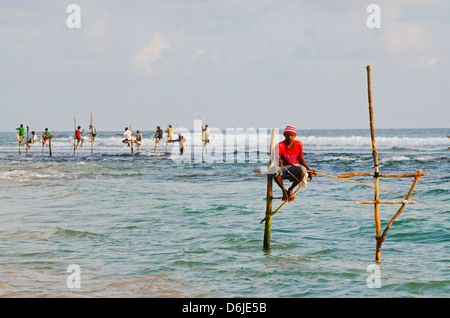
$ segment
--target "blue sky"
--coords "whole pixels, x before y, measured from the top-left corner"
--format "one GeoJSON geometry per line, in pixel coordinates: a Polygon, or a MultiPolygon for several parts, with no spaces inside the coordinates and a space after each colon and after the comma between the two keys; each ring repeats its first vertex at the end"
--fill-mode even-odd
{"type": "Polygon", "coordinates": [[[354,128],[368,128],[366,65],[372,65],[373,96],[376,128],[446,128],[450,126],[450,110],[447,94],[450,81],[450,2],[434,0],[363,1],[357,0],[329,1],[243,0],[169,0],[159,1],[137,0],[51,0],[3,0],[0,4],[0,95],[2,114],[0,118],[1,131],[13,131],[21,122],[35,129],[72,130],[74,115],[82,126],[88,126],[91,110],[97,130],[120,130],[129,125],[142,130],[153,130],[156,125],[193,128],[194,120],[202,116],[210,126],[221,128],[267,128],[294,125],[299,129],[354,128]],[[72,2],[81,7],[81,28],[67,28],[67,7],[72,2]],[[380,7],[381,28],[367,27],[367,8],[372,2],[380,7]]]}

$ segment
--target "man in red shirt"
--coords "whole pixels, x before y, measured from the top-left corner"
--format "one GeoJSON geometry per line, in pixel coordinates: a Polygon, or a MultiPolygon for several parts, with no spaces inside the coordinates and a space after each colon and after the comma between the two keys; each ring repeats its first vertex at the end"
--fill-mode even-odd
{"type": "Polygon", "coordinates": [[[300,165],[304,166],[308,170],[310,170],[303,157],[303,144],[301,141],[295,140],[296,134],[296,128],[293,126],[286,126],[284,133],[285,140],[277,144],[275,151],[275,158],[279,160],[279,168],[277,173],[274,178],[275,181],[282,190],[283,192],[283,201],[293,201],[295,198],[292,191],[297,186],[304,176],[302,169],[300,165]],[[289,179],[292,183],[292,184],[287,191],[283,184],[283,179],[289,179]]]}
{"type": "Polygon", "coordinates": [[[84,138],[80,136],[84,133],[84,128],[82,132],[81,130],[81,126],[78,126],[78,128],[75,132],[75,137],[77,141],[76,148],[77,148],[81,140],[81,144],[80,147],[81,149],[84,141],[84,138]]]}

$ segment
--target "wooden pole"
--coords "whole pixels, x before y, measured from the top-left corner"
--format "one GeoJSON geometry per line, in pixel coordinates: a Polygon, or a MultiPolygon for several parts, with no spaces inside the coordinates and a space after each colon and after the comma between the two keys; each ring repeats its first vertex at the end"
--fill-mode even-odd
{"type": "Polygon", "coordinates": [[[92,122],[93,124],[92,117],[92,111],[90,114],[90,121],[91,133],[90,131],[91,135],[91,153],[93,153],[93,146],[94,138],[92,134],[92,126],[93,128],[92,122]]]}
{"type": "Polygon", "coordinates": [[[28,152],[28,145],[27,144],[29,140],[29,126],[27,126],[27,132],[26,147],[26,155],[28,152]]]}
{"type": "Polygon", "coordinates": [[[54,132],[53,134],[49,136],[49,156],[52,157],[52,149],[51,144],[52,138],[55,136],[54,132]]]}
{"type": "Polygon", "coordinates": [[[76,125],[76,119],[74,115],[74,135],[75,133],[74,138],[73,149],[73,153],[75,156],[76,146],[77,141],[75,131],[77,130],[76,125]]]}
{"type": "Polygon", "coordinates": [[[21,155],[21,137],[18,133],[19,150],[19,155],[21,155]]]}
{"type": "MultiPolygon", "coordinates": [[[[286,203],[288,203],[288,201],[286,200],[273,212],[267,215],[266,216],[266,217],[261,220],[260,223],[261,224],[269,219],[274,215],[279,212],[286,203]]],[[[296,191],[294,191],[293,195],[295,196],[299,191],[302,188],[298,187],[296,191]]],[[[277,198],[271,197],[271,199],[279,199],[281,198],[277,198]]],[[[268,199],[267,197],[266,199],[268,199]]]]}
{"type": "MultiPolygon", "coordinates": [[[[264,238],[263,247],[267,249],[270,245],[271,223],[272,220],[271,215],[272,211],[273,191],[273,178],[270,174],[267,177],[267,189],[266,198],[267,196],[266,205],[266,215],[267,219],[265,223],[264,238]]],[[[269,159],[268,168],[274,166],[274,158],[275,136],[276,132],[275,128],[272,128],[272,131],[270,147],[270,155],[269,159]]]]}
{"type": "MultiPolygon", "coordinates": [[[[343,172],[337,177],[340,178],[349,178],[357,176],[374,176],[374,173],[362,172],[343,172]]],[[[379,173],[379,177],[394,178],[395,178],[416,177],[416,173],[410,174],[383,174],[379,173]]],[[[422,173],[422,175],[426,175],[426,173],[422,173]]]]}
{"type": "Polygon", "coordinates": [[[169,153],[168,152],[169,140],[167,136],[166,139],[166,147],[165,154],[169,153]]]}
{"type": "MultiPolygon", "coordinates": [[[[133,140],[132,136],[131,139],[131,154],[134,155],[133,140]]],[[[130,124],[130,132],[132,132],[132,127],[130,124]]]]}
{"type": "MultiPolygon", "coordinates": [[[[403,200],[405,201],[383,201],[379,200],[378,203],[381,204],[415,204],[415,202],[413,201],[403,200]],[[407,201],[407,203],[404,202],[407,201]]],[[[370,204],[375,204],[375,201],[359,201],[354,203],[357,205],[370,204]]]]}
{"type": "Polygon", "coordinates": [[[372,146],[372,152],[374,164],[374,189],[375,187],[374,196],[374,215],[376,231],[376,254],[375,259],[378,264],[380,262],[381,244],[382,244],[381,229],[379,214],[379,171],[378,156],[375,139],[374,117],[373,112],[372,90],[371,77],[371,68],[369,65],[366,67],[367,71],[368,95],[369,113],[370,127],[372,146]]]}
{"type": "Polygon", "coordinates": [[[415,179],[414,180],[407,195],[406,196],[405,200],[402,204],[402,205],[394,216],[393,216],[383,232],[382,236],[381,237],[377,242],[377,244],[379,240],[379,247],[381,253],[381,246],[382,244],[385,240],[386,235],[391,226],[395,220],[402,212],[406,205],[407,204],[409,204],[408,200],[410,199],[413,191],[418,181],[422,175],[423,175],[421,170],[417,170],[415,179]]]}

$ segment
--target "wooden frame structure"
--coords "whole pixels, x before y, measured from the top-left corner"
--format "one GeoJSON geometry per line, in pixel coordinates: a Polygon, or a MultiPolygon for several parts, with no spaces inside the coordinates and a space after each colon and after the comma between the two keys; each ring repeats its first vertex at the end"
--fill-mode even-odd
{"type": "MultiPolygon", "coordinates": [[[[364,172],[343,172],[340,176],[336,177],[317,172],[317,174],[357,183],[366,186],[374,188],[374,200],[355,202],[355,204],[374,204],[375,233],[376,245],[375,261],[380,264],[381,258],[381,247],[386,237],[388,231],[397,217],[402,213],[407,204],[413,204],[416,202],[409,202],[414,189],[420,177],[427,175],[419,169],[415,173],[407,174],[381,174],[379,170],[378,155],[375,139],[375,131],[373,111],[371,76],[371,68],[368,64],[366,68],[367,72],[368,94],[370,128],[372,145],[372,153],[374,165],[374,173],[364,172]],[[413,182],[407,195],[403,195],[380,188],[379,183],[380,177],[393,178],[399,178],[410,177],[414,178],[413,182]],[[401,204],[400,208],[390,220],[381,234],[381,226],[379,208],[379,204],[401,204]],[[381,201],[379,195],[379,191],[387,191],[405,197],[404,201],[381,201]],[[373,186],[346,179],[357,176],[372,176],[374,179],[374,186],[373,186]]],[[[272,200],[281,198],[274,198],[272,194],[273,181],[273,177],[268,174],[267,179],[266,213],[265,217],[261,220],[260,224],[265,222],[265,226],[263,248],[269,248],[270,244],[270,237],[272,216],[278,212],[288,201],[284,202],[272,213],[272,200]]],[[[275,129],[272,129],[272,133],[270,149],[270,156],[268,168],[273,167],[273,155],[275,135],[275,129]]],[[[300,189],[300,187],[293,193],[296,194],[300,189]]],[[[258,170],[255,170],[258,174],[262,173],[258,170]]]]}

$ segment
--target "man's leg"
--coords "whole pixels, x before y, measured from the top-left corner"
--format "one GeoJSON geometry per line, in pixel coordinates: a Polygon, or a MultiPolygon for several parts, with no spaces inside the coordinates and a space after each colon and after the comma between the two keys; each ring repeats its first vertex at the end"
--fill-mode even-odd
{"type": "Polygon", "coordinates": [[[291,178],[293,181],[287,192],[288,201],[294,201],[295,197],[293,193],[293,189],[298,185],[303,178],[303,172],[301,168],[297,166],[293,166],[286,169],[290,169],[288,173],[291,178]]]}
{"type": "Polygon", "coordinates": [[[283,193],[282,201],[289,201],[288,191],[285,188],[283,184],[283,180],[281,176],[276,176],[273,178],[276,183],[281,189],[283,193]]]}

